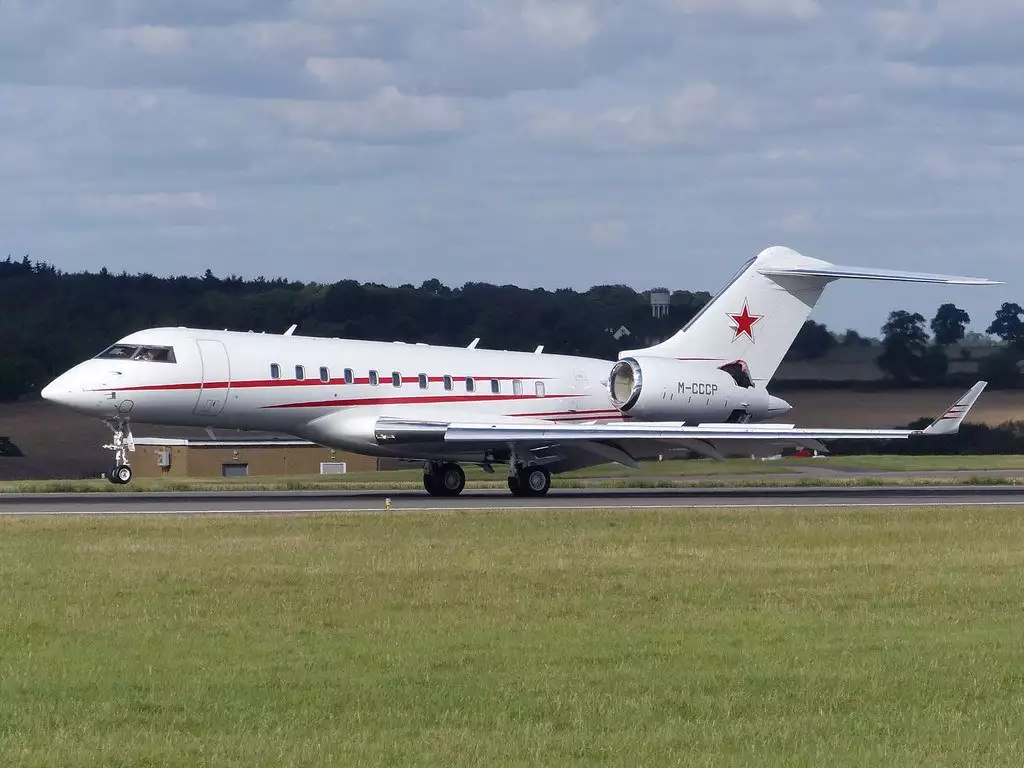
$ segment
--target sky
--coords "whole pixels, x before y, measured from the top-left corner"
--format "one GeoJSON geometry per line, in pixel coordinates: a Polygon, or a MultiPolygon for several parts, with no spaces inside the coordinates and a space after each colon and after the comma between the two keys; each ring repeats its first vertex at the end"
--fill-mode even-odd
{"type": "Polygon", "coordinates": [[[982,276],[1009,282],[997,289],[844,283],[829,288],[813,317],[833,327],[877,334],[888,310],[900,306],[929,316],[945,300],[967,308],[982,331],[1001,302],[1018,299],[1024,264],[1017,251],[1024,186],[1024,6],[1015,0],[466,0],[0,0],[0,252],[30,256],[64,269],[261,275],[327,283],[346,278],[397,285],[436,277],[453,286],[472,281],[580,289],[606,283],[714,291],[759,250],[778,243],[835,263],[982,276]]]}

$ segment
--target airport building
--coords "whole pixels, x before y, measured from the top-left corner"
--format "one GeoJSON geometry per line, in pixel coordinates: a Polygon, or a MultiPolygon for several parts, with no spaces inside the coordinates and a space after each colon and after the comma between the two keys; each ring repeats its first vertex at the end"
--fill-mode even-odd
{"type": "Polygon", "coordinates": [[[147,437],[135,439],[136,450],[132,457],[132,468],[136,478],[285,477],[375,471],[380,468],[378,459],[328,448],[304,441],[283,439],[221,440],[147,437]]]}

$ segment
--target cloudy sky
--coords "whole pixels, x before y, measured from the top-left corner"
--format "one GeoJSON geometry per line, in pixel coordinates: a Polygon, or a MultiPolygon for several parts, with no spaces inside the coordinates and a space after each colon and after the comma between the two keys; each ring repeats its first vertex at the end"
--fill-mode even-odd
{"type": "Polygon", "coordinates": [[[1001,300],[1017,299],[1024,263],[1017,251],[1024,198],[1024,3],[1007,0],[438,0],[0,0],[0,251],[42,259],[68,270],[87,269],[284,276],[328,282],[348,277],[395,284],[436,276],[453,285],[472,280],[583,288],[602,283],[714,290],[763,246],[780,243],[837,263],[973,274],[1012,281],[1005,289],[846,285],[832,287],[814,316],[832,326],[875,332],[896,304],[930,314],[940,301],[955,300],[984,327],[1001,300]]]}

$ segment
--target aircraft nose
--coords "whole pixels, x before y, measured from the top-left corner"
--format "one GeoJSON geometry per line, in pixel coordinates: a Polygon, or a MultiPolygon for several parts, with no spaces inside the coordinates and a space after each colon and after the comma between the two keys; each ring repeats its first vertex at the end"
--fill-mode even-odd
{"type": "Polygon", "coordinates": [[[73,391],[66,377],[60,376],[52,381],[41,390],[40,394],[43,399],[52,402],[65,405],[69,404],[70,399],[73,391]]]}
{"type": "Polygon", "coordinates": [[[771,395],[769,396],[768,413],[769,418],[782,416],[792,410],[792,406],[788,402],[781,398],[771,395]]]}

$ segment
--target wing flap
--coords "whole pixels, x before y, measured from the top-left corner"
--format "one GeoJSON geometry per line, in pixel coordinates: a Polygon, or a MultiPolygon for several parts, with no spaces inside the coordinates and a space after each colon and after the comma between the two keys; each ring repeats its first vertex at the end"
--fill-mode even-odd
{"type": "Polygon", "coordinates": [[[669,440],[824,440],[847,439],[902,439],[926,433],[922,430],[863,429],[738,429],[725,425],[689,426],[676,423],[649,422],[637,424],[600,424],[588,425],[556,423],[544,426],[524,424],[453,423],[448,426],[444,436],[445,442],[505,442],[566,440],[611,441],[630,439],[669,440]]]}

